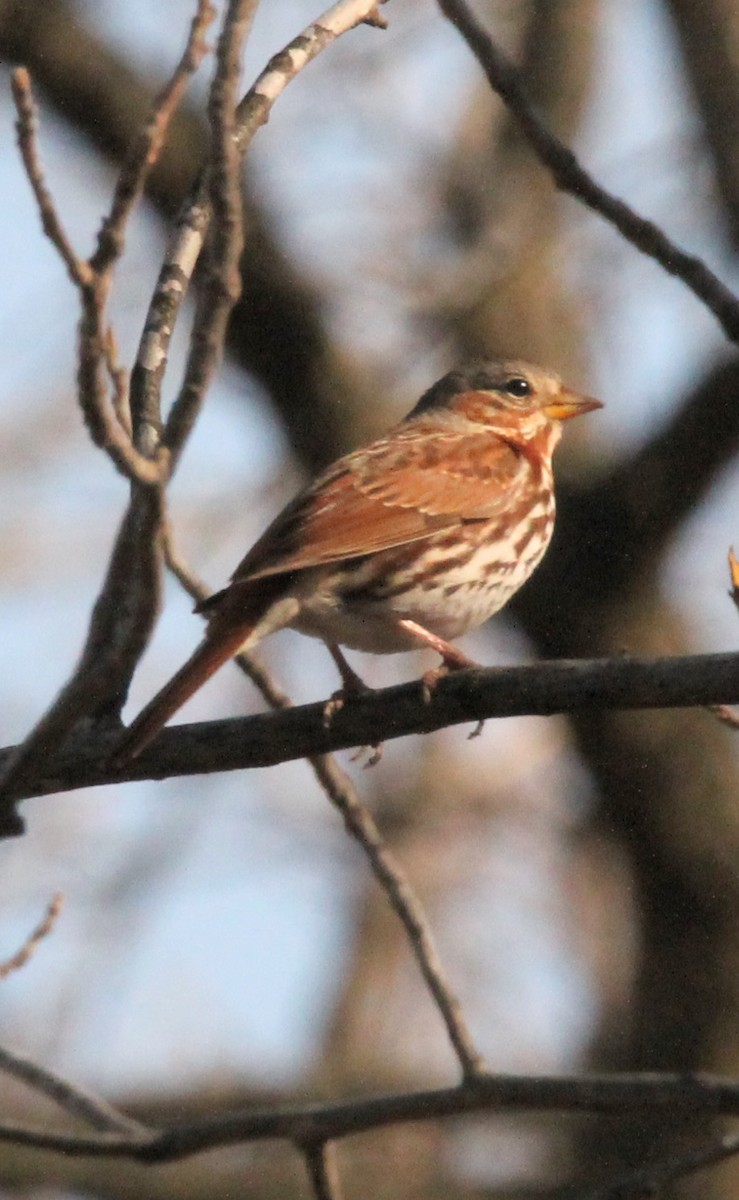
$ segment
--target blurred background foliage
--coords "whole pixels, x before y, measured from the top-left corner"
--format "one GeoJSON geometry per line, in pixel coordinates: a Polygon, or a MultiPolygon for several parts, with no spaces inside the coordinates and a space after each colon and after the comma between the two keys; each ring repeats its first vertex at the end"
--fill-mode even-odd
{"type": "MultiPolygon", "coordinates": [[[[546,563],[509,610],[465,645],[478,660],[499,664],[543,656],[687,652],[736,646],[736,614],[726,597],[725,554],[736,533],[739,368],[712,319],[684,289],[553,186],[484,84],[467,50],[428,0],[392,0],[387,32],[362,27],[336,44],[288,88],[246,162],[244,285],[220,379],[171,491],[178,545],[215,587],[306,475],[398,418],[431,380],[466,355],[516,355],[548,364],[607,404],[559,453],[560,523],[546,563]]],[[[439,1084],[454,1079],[454,1062],[398,925],[303,763],[271,771],[105,789],[27,803],[28,836],[2,848],[0,946],[9,954],[60,887],[67,906],[53,938],[0,991],[0,1038],[155,1121],[270,1100],[439,1084]]],[[[460,730],[389,744],[379,768],[355,776],[427,906],[450,974],[492,1068],[533,1074],[599,1068],[739,1071],[738,743],[703,711],[490,722],[474,744],[460,730]]],[[[477,11],[521,66],[537,109],[606,184],[735,283],[739,214],[739,13],[732,0],[481,0],[477,11]]],[[[74,399],[74,299],[60,263],[43,237],[12,139],[13,111],[3,71],[0,153],[4,222],[0,436],[0,712],[4,745],[21,738],[73,666],[125,498],[125,484],[88,444],[74,399]]],[[[50,184],[79,252],[88,253],[117,167],[153,92],[179,56],[192,10],[188,0],[0,0],[0,58],[30,67],[43,109],[42,146],[50,184]]],[[[339,1148],[348,1197],[516,1197],[558,1195],[565,1181],[599,1177],[673,1145],[685,1132],[664,1116],[650,1120],[473,1119],[354,1138],[339,1148]]],[[[238,1148],[166,1169],[69,1160],[2,1146],[0,1186],[8,1196],[189,1197],[307,1195],[301,1162],[285,1148],[238,1148]]],[[[201,161],[207,63],[196,80],[131,234],[113,305],[123,361],[131,360],[171,217],[201,161]]],[[[200,630],[176,584],[131,695],[132,712],[188,653],[200,630]]],[[[322,646],[285,633],[262,651],[280,680],[299,701],[327,696],[336,683],[322,646]]],[[[247,79],[319,12],[304,0],[262,5],[248,50],[247,79]]],[[[188,706],[189,719],[259,710],[262,701],[228,668],[188,706]]],[[[406,656],[355,663],[372,685],[414,677],[425,659],[406,656]]],[[[736,1165],[674,1187],[679,1197],[736,1195],[736,1165]]],[[[37,1100],[3,1083],[3,1110],[38,1118],[37,1100]]],[[[173,393],[188,334],[178,331],[169,376],[173,393]]]]}

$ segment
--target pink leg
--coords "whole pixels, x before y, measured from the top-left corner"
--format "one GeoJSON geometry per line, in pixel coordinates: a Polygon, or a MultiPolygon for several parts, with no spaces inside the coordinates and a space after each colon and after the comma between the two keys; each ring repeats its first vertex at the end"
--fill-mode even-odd
{"type": "Polygon", "coordinates": [[[414,621],[409,619],[401,619],[398,623],[400,627],[404,629],[411,634],[421,643],[437,652],[442,658],[444,666],[449,670],[469,668],[478,665],[457,648],[414,621]]]}
{"type": "MultiPolygon", "coordinates": [[[[424,698],[426,702],[430,702],[432,692],[440,677],[448,671],[475,667],[479,665],[454,646],[411,619],[400,619],[399,625],[414,636],[421,643],[437,652],[443,658],[442,666],[426,672],[422,678],[424,698]]],[[[469,737],[476,738],[482,731],[484,721],[479,721],[469,737]]]]}

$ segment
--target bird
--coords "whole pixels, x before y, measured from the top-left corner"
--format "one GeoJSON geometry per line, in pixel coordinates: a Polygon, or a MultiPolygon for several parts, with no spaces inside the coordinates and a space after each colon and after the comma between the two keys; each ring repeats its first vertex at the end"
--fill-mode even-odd
{"type": "Polygon", "coordinates": [[[208,622],[204,638],[190,658],[132,721],[114,755],[118,766],[138,755],[198,688],[237,652],[250,650],[270,634],[287,627],[324,641],[339,669],[345,695],[363,688],[361,679],[345,659],[341,647],[382,655],[427,647],[441,655],[441,666],[423,678],[475,665],[452,641],[482,624],[509,600],[538,566],[551,540],[556,515],[552,458],[564,422],[602,407],[601,402],[567,388],[553,371],[513,360],[472,362],[443,376],[423,394],[409,414],[385,435],[337,460],[286,505],[241,561],[227,586],[196,607],[208,622]]]}

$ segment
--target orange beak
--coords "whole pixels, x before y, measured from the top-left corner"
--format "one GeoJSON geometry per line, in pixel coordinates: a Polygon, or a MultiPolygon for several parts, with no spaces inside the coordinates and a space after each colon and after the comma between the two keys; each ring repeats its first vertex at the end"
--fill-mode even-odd
{"type": "Polygon", "coordinates": [[[580,395],[563,386],[558,397],[550,403],[544,407],[543,411],[550,420],[564,421],[587,413],[602,408],[603,404],[599,400],[589,397],[580,395]]]}

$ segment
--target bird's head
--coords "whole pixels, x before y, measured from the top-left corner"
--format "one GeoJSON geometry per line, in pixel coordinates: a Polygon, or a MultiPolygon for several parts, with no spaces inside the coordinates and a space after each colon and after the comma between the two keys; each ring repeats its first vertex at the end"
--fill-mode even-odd
{"type": "Polygon", "coordinates": [[[554,425],[602,407],[601,401],[579,394],[564,386],[556,373],[524,362],[514,360],[506,361],[476,362],[451,372],[435,383],[420,399],[410,414],[411,418],[445,410],[458,418],[498,429],[512,428],[525,438],[532,437],[554,425]]]}

